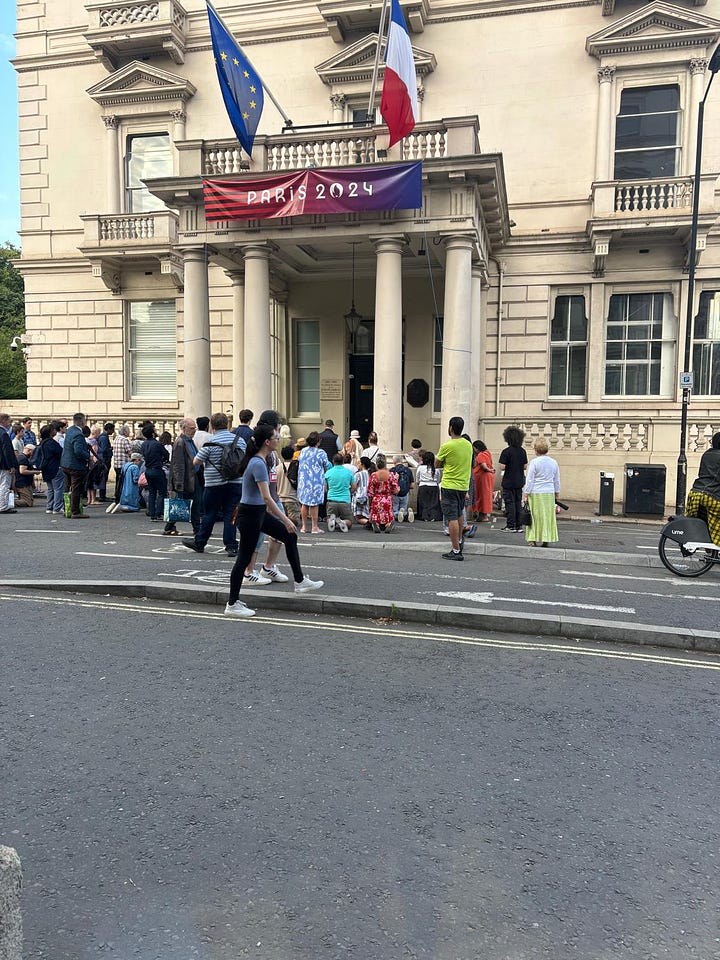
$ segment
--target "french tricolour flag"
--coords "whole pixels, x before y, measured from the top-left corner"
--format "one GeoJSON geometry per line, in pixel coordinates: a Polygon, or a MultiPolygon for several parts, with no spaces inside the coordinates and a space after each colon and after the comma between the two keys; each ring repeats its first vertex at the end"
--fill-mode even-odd
{"type": "Polygon", "coordinates": [[[412,131],[418,119],[417,84],[413,53],[407,28],[398,0],[392,0],[390,25],[387,40],[385,60],[385,69],[380,110],[390,132],[390,147],[412,131]]]}

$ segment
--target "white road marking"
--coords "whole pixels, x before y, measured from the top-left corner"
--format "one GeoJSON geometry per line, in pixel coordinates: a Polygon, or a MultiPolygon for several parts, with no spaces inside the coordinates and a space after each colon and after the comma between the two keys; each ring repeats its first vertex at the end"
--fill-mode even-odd
{"type": "Polygon", "coordinates": [[[60,529],[40,530],[34,529],[30,530],[20,529],[16,529],[15,533],[34,534],[78,534],[82,531],[79,529],[74,529],[70,530],[60,529]]]}
{"type": "MultiPolygon", "coordinates": [[[[423,636],[417,631],[422,628],[418,624],[411,629],[398,628],[388,623],[379,628],[365,623],[358,624],[351,622],[343,623],[342,634],[353,633],[385,639],[401,638],[416,641],[420,639],[432,643],[450,643],[459,645],[531,652],[552,652],[568,655],[628,661],[644,664],[720,671],[720,660],[708,660],[692,659],[686,655],[660,654],[579,646],[575,643],[522,640],[504,640],[484,638],[468,639],[464,636],[438,633],[434,630],[423,636]]],[[[35,595],[13,594],[5,603],[27,601],[33,604],[39,603],[85,607],[110,611],[122,610],[152,616],[168,616],[182,619],[209,620],[223,622],[238,632],[245,625],[249,635],[253,625],[259,623],[277,626],[277,618],[256,616],[249,621],[231,621],[221,613],[202,612],[177,606],[173,608],[126,602],[112,602],[97,600],[85,600],[78,597],[42,597],[35,595]]],[[[320,619],[304,620],[293,618],[292,627],[314,631],[339,633],[339,627],[324,622],[320,619]]],[[[198,636],[193,632],[188,641],[195,642],[198,636]]]]}
{"type": "Polygon", "coordinates": [[[134,559],[145,560],[152,560],[159,561],[169,559],[165,557],[155,557],[143,555],[131,555],[95,552],[83,551],[76,551],[76,555],[101,557],[134,559]]]}
{"type": "MultiPolygon", "coordinates": [[[[451,592],[435,592],[435,596],[442,597],[464,599],[474,602],[489,604],[496,601],[524,604],[544,605],[548,606],[618,613],[636,614],[635,608],[625,607],[616,607],[601,605],[594,605],[582,603],[572,603],[540,599],[534,599],[511,597],[502,597],[489,593],[451,592]]],[[[434,593],[431,591],[424,591],[424,593],[434,593]]]]}

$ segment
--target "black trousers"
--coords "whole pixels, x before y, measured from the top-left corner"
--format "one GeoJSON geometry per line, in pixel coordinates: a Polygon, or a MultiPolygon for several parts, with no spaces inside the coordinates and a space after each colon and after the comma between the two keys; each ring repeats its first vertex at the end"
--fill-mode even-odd
{"type": "Polygon", "coordinates": [[[78,470],[67,468],[62,468],[65,478],[65,492],[70,493],[71,503],[71,512],[72,516],[78,516],[81,512],[81,498],[84,492],[88,473],[87,470],[78,470]]]}
{"type": "Polygon", "coordinates": [[[228,604],[234,604],[239,598],[244,572],[255,550],[260,532],[263,532],[285,545],[287,555],[296,583],[302,582],[303,576],[299,557],[297,532],[290,533],[283,523],[268,513],[265,505],[250,505],[241,503],[238,508],[238,514],[236,523],[239,533],[239,550],[231,572],[228,604]]]}
{"type": "Polygon", "coordinates": [[[513,530],[518,530],[522,529],[522,524],[520,519],[522,498],[522,487],[518,488],[503,488],[503,496],[506,509],[507,521],[507,526],[513,530]]]}

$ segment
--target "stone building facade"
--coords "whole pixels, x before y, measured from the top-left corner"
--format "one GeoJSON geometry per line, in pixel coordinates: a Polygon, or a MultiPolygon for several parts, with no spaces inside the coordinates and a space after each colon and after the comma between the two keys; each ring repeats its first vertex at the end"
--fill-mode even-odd
{"type": "MultiPolygon", "coordinates": [[[[422,118],[412,135],[388,151],[386,130],[365,120],[381,5],[348,0],[228,0],[217,5],[229,26],[296,126],[287,130],[268,100],[250,163],[233,140],[215,75],[205,5],[199,0],[18,0],[22,239],[29,350],[27,411],[40,418],[83,408],[94,418],[177,420],[182,415],[278,406],[298,436],[332,416],[340,431],[377,429],[385,450],[403,449],[416,436],[430,449],[440,443],[448,416],[459,412],[497,454],[505,424],[524,423],[529,439],[544,434],[561,464],[566,495],[589,500],[597,495],[598,473],[638,461],[667,463],[670,502],[677,456],[697,108],[708,81],[707,62],[720,37],[720,0],[693,3],[538,0],[401,0],[413,43],[422,118]],[[417,159],[423,161],[423,205],[416,210],[206,224],[202,199],[202,176],[249,177],[307,167],[350,167],[417,159]],[[362,320],[345,321],[352,299],[362,320]]],[[[720,87],[707,98],[692,351],[695,386],[690,409],[690,474],[720,420],[720,87]]]]}

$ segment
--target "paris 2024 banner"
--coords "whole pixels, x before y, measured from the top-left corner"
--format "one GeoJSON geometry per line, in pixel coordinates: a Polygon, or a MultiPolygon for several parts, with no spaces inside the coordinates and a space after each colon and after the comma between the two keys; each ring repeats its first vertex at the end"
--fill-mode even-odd
{"type": "Polygon", "coordinates": [[[418,209],[422,207],[422,164],[417,162],[378,166],[325,169],[311,168],[252,179],[207,179],[203,180],[206,221],[254,220],[317,214],[338,214],[377,210],[418,209]]]}

